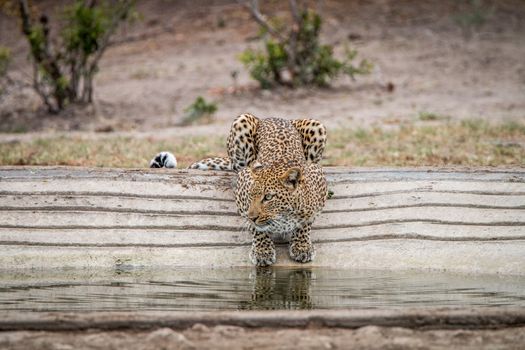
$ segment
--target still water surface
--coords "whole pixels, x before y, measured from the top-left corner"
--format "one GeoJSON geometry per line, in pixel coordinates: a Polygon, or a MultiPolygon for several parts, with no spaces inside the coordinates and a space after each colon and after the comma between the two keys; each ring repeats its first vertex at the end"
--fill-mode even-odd
{"type": "Polygon", "coordinates": [[[228,310],[309,309],[360,309],[412,307],[473,306],[493,307],[500,306],[525,306],[525,277],[507,276],[477,276],[423,272],[362,271],[318,268],[269,268],[265,269],[245,268],[230,269],[183,269],[88,271],[82,270],[36,271],[0,271],[0,311],[11,310],[34,312],[53,311],[80,311],[193,310],[197,311],[228,310]]]}

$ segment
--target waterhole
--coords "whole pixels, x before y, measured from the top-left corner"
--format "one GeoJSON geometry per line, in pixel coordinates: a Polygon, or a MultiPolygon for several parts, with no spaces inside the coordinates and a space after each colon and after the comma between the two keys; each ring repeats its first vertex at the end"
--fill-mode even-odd
{"type": "Polygon", "coordinates": [[[507,276],[476,276],[429,272],[362,271],[318,268],[233,268],[229,269],[189,269],[127,270],[95,271],[91,270],[15,271],[0,272],[0,310],[35,312],[62,311],[89,311],[190,310],[201,311],[224,310],[333,309],[360,309],[418,307],[470,307],[525,306],[525,277],[507,276]]]}

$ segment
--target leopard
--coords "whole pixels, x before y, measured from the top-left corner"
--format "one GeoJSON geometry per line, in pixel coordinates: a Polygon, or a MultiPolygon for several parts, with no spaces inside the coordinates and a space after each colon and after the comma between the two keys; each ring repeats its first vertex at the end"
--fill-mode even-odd
{"type": "MultiPolygon", "coordinates": [[[[325,126],[319,121],[314,119],[294,119],[272,118],[260,119],[249,113],[239,115],[232,123],[227,141],[227,157],[215,157],[203,159],[190,165],[189,169],[232,171],[236,172],[234,187],[235,200],[240,216],[246,220],[248,229],[252,237],[251,250],[248,257],[255,266],[270,266],[276,262],[275,243],[288,242],[288,253],[294,261],[305,263],[313,261],[315,257],[315,251],[310,234],[313,223],[323,209],[328,196],[327,183],[321,163],[326,145],[327,135],[325,126]]],[[[167,152],[158,154],[150,163],[150,167],[163,167],[173,165],[173,156],[167,152]]]]}

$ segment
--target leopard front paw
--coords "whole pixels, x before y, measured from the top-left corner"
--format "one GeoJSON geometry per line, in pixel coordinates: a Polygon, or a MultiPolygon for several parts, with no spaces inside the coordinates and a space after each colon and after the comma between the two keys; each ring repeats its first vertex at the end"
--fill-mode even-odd
{"type": "Polygon", "coordinates": [[[276,253],[274,247],[260,249],[256,248],[252,248],[249,255],[251,261],[254,265],[263,267],[265,266],[269,266],[275,263],[276,259],[276,253]]]}
{"type": "Polygon", "coordinates": [[[176,168],[177,164],[177,161],[174,155],[169,152],[160,152],[151,160],[149,164],[150,168],[176,168]]]}
{"type": "Polygon", "coordinates": [[[292,259],[298,262],[304,263],[308,262],[313,261],[315,255],[315,251],[312,243],[307,243],[299,242],[297,243],[291,243],[289,247],[289,253],[292,259]]]}

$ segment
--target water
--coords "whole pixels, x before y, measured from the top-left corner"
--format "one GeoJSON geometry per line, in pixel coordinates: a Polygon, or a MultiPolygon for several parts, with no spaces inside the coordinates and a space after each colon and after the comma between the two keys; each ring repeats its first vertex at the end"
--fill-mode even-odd
{"type": "Polygon", "coordinates": [[[525,306],[525,277],[507,276],[475,276],[422,272],[362,271],[320,268],[270,268],[264,269],[239,268],[235,269],[183,269],[88,271],[83,270],[41,271],[0,271],[0,311],[11,310],[31,312],[64,311],[93,311],[184,310],[206,311],[217,310],[336,309],[360,309],[414,307],[469,307],[525,306]]]}

